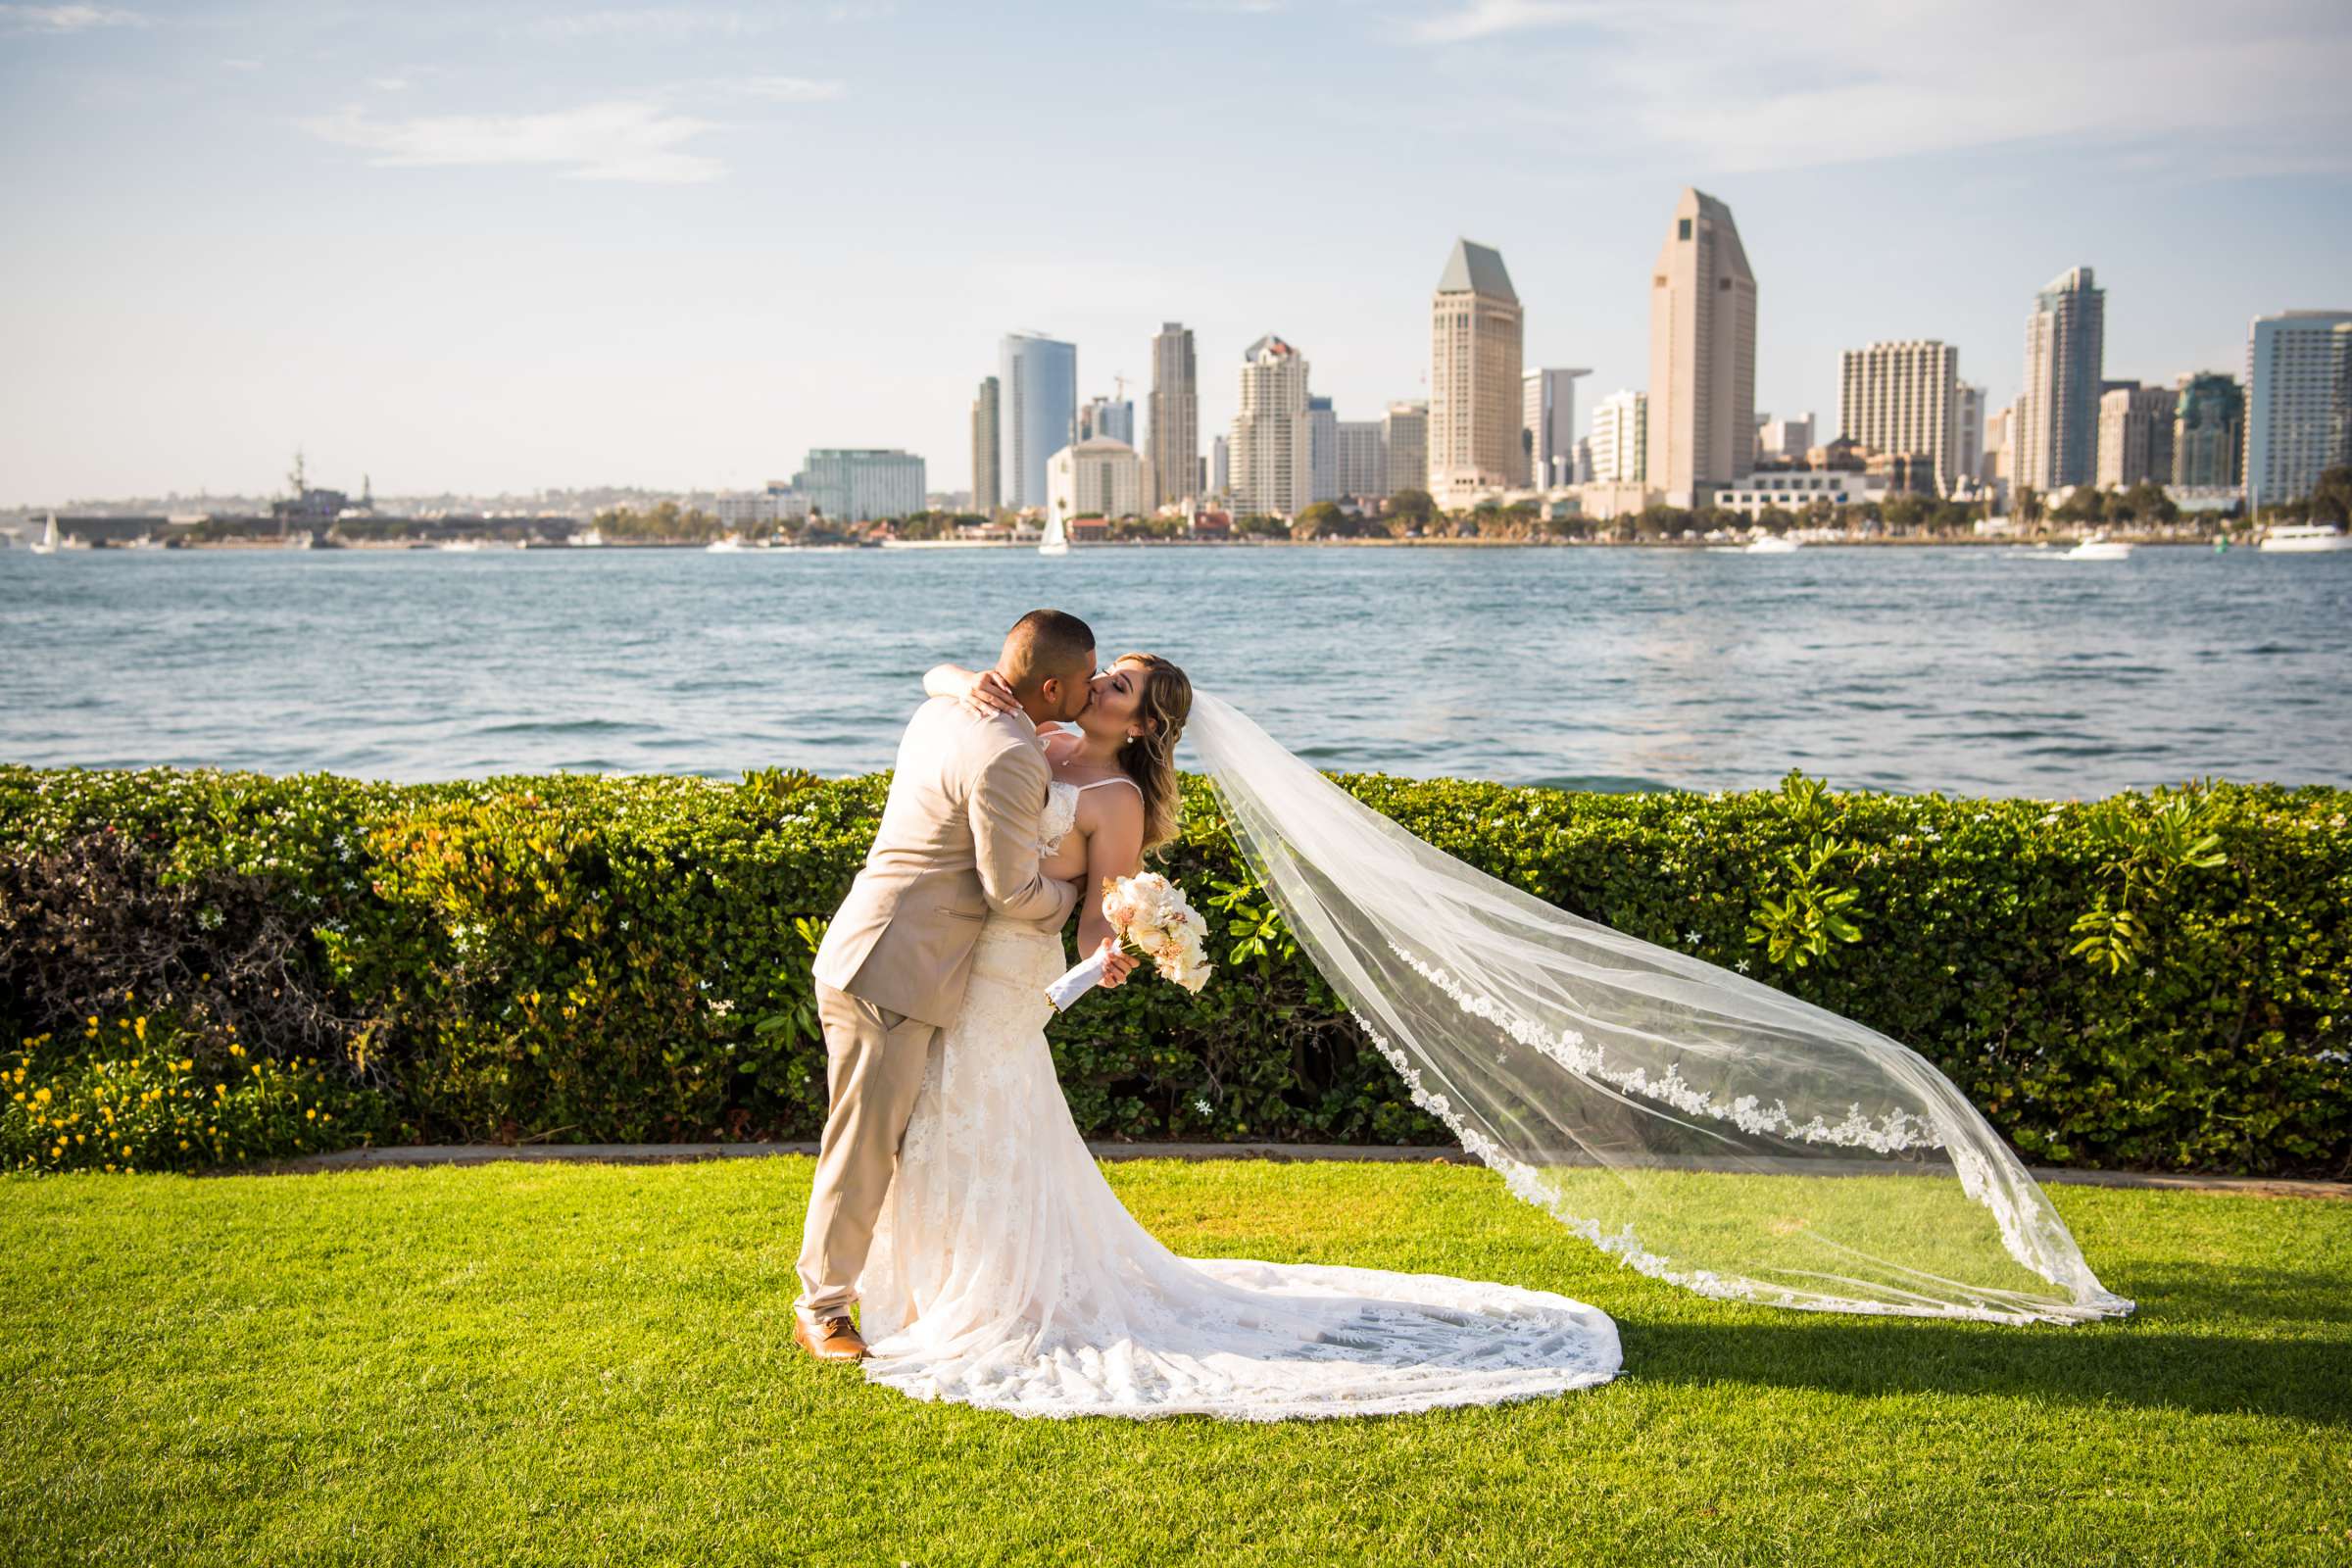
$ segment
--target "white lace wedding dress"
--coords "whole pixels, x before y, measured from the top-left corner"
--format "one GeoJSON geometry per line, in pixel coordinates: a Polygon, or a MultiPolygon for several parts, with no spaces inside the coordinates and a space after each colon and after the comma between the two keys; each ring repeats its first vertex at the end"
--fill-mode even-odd
{"type": "MultiPolygon", "coordinates": [[[[1561,1295],[1498,1284],[1338,1266],[1176,1257],[1124,1210],[1083,1143],[1058,1085],[1043,1027],[1053,1013],[1043,989],[1066,967],[1059,931],[992,916],[981,933],[962,1009],[934,1049],[860,1285],[867,1378],[920,1398],[954,1400],[1027,1416],[1202,1414],[1248,1420],[1384,1414],[1548,1396],[1609,1382],[1622,1361],[1616,1327],[1604,1313],[1561,1295]]],[[[1074,823],[1078,790],[1055,782],[1045,830],[1054,844],[1074,823]]]]}

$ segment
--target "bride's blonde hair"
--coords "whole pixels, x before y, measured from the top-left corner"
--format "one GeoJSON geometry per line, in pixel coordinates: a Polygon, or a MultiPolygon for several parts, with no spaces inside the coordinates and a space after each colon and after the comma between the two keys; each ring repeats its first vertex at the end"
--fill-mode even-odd
{"type": "Polygon", "coordinates": [[[1118,766],[1140,787],[1146,810],[1143,852],[1150,856],[1176,839],[1181,829],[1182,796],[1174,754],[1192,706],[1192,686],[1184,671],[1170,661],[1150,653],[1127,653],[1113,662],[1144,667],[1136,718],[1143,732],[1123,742],[1117,755],[1118,766]]]}

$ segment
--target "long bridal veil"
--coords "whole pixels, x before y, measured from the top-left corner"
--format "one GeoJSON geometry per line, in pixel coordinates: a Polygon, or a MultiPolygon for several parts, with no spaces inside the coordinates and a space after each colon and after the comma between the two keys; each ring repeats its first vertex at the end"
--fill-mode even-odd
{"type": "Polygon", "coordinates": [[[1705,1295],[1798,1308],[2034,1322],[2073,1322],[2130,1313],[2133,1303],[2103,1289],[2039,1187],[1981,1114],[1932,1063],[1892,1039],[1762,984],[1560,910],[1444,855],[1348,796],[1225,702],[1197,692],[1188,733],[1218,789],[1241,849],[1304,950],[1423,1105],[1522,1198],[1638,1270],[1705,1295]]]}

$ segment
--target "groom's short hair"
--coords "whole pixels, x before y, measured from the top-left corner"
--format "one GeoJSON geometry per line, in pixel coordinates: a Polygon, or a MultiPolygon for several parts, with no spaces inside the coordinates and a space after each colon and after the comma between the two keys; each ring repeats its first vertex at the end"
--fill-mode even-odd
{"type": "Polygon", "coordinates": [[[1097,642],[1089,625],[1075,615],[1049,608],[1029,612],[1007,632],[1000,663],[1002,672],[1017,694],[1030,695],[1046,678],[1073,679],[1091,675],[1097,642]]]}

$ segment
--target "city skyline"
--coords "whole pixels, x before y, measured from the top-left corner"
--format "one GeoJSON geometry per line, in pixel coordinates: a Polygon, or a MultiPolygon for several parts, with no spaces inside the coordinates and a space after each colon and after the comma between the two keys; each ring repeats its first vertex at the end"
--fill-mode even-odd
{"type": "MultiPolygon", "coordinates": [[[[1349,423],[1426,397],[1430,258],[1466,233],[1500,250],[1527,310],[1526,366],[1592,366],[1593,392],[1647,386],[1643,285],[1672,192],[1692,184],[1727,203],[1771,298],[1758,325],[1755,409],[1785,416],[1837,407],[1839,351],[1861,342],[1942,339],[1995,411],[2020,391],[2019,308],[2044,279],[2088,263],[2110,293],[2105,374],[2160,386],[2193,371],[2241,372],[2252,318],[2339,306],[2352,241],[2352,113],[2330,87],[2352,65],[2352,17],[2316,4],[2239,16],[2160,4],[2127,39],[2089,19],[2036,18],[2033,52],[2012,49],[1998,5],[1887,19],[1858,5],[1795,29],[1776,8],[1722,6],[1696,30],[1679,9],[1488,2],[1336,8],[1301,3],[1173,11],[1152,24],[1157,63],[1138,77],[1129,22],[1080,33],[1017,7],[994,17],[868,7],[336,13],[201,1],[173,8],[0,6],[7,170],[20,238],[0,260],[16,353],[0,406],[0,506],[195,490],[269,492],[298,444],[324,472],[372,474],[379,490],[494,493],[586,484],[755,488],[819,448],[904,448],[927,459],[935,489],[967,489],[973,394],[1007,330],[1030,325],[1077,345],[1080,399],[1150,384],[1154,325],[1184,321],[1205,366],[1226,366],[1271,322],[1313,353],[1317,392],[1349,423]],[[1023,171],[1052,168],[1053,125],[996,112],[985,83],[1044,64],[1068,74],[1070,115],[1121,123],[1122,189],[1072,210],[1004,195],[1023,171]],[[1403,118],[1392,176],[1443,198],[1426,220],[1363,228],[1342,183],[1304,176],[1341,164],[1403,118]],[[2051,61],[2099,57],[2102,104],[2054,83],[2051,61]],[[1213,172],[1225,194],[1172,216],[1164,190],[1213,172]],[[1279,169],[1250,156],[1271,135],[1290,148],[1279,169]]],[[[1230,372],[1200,376],[1201,441],[1232,422],[1230,372]]]]}

